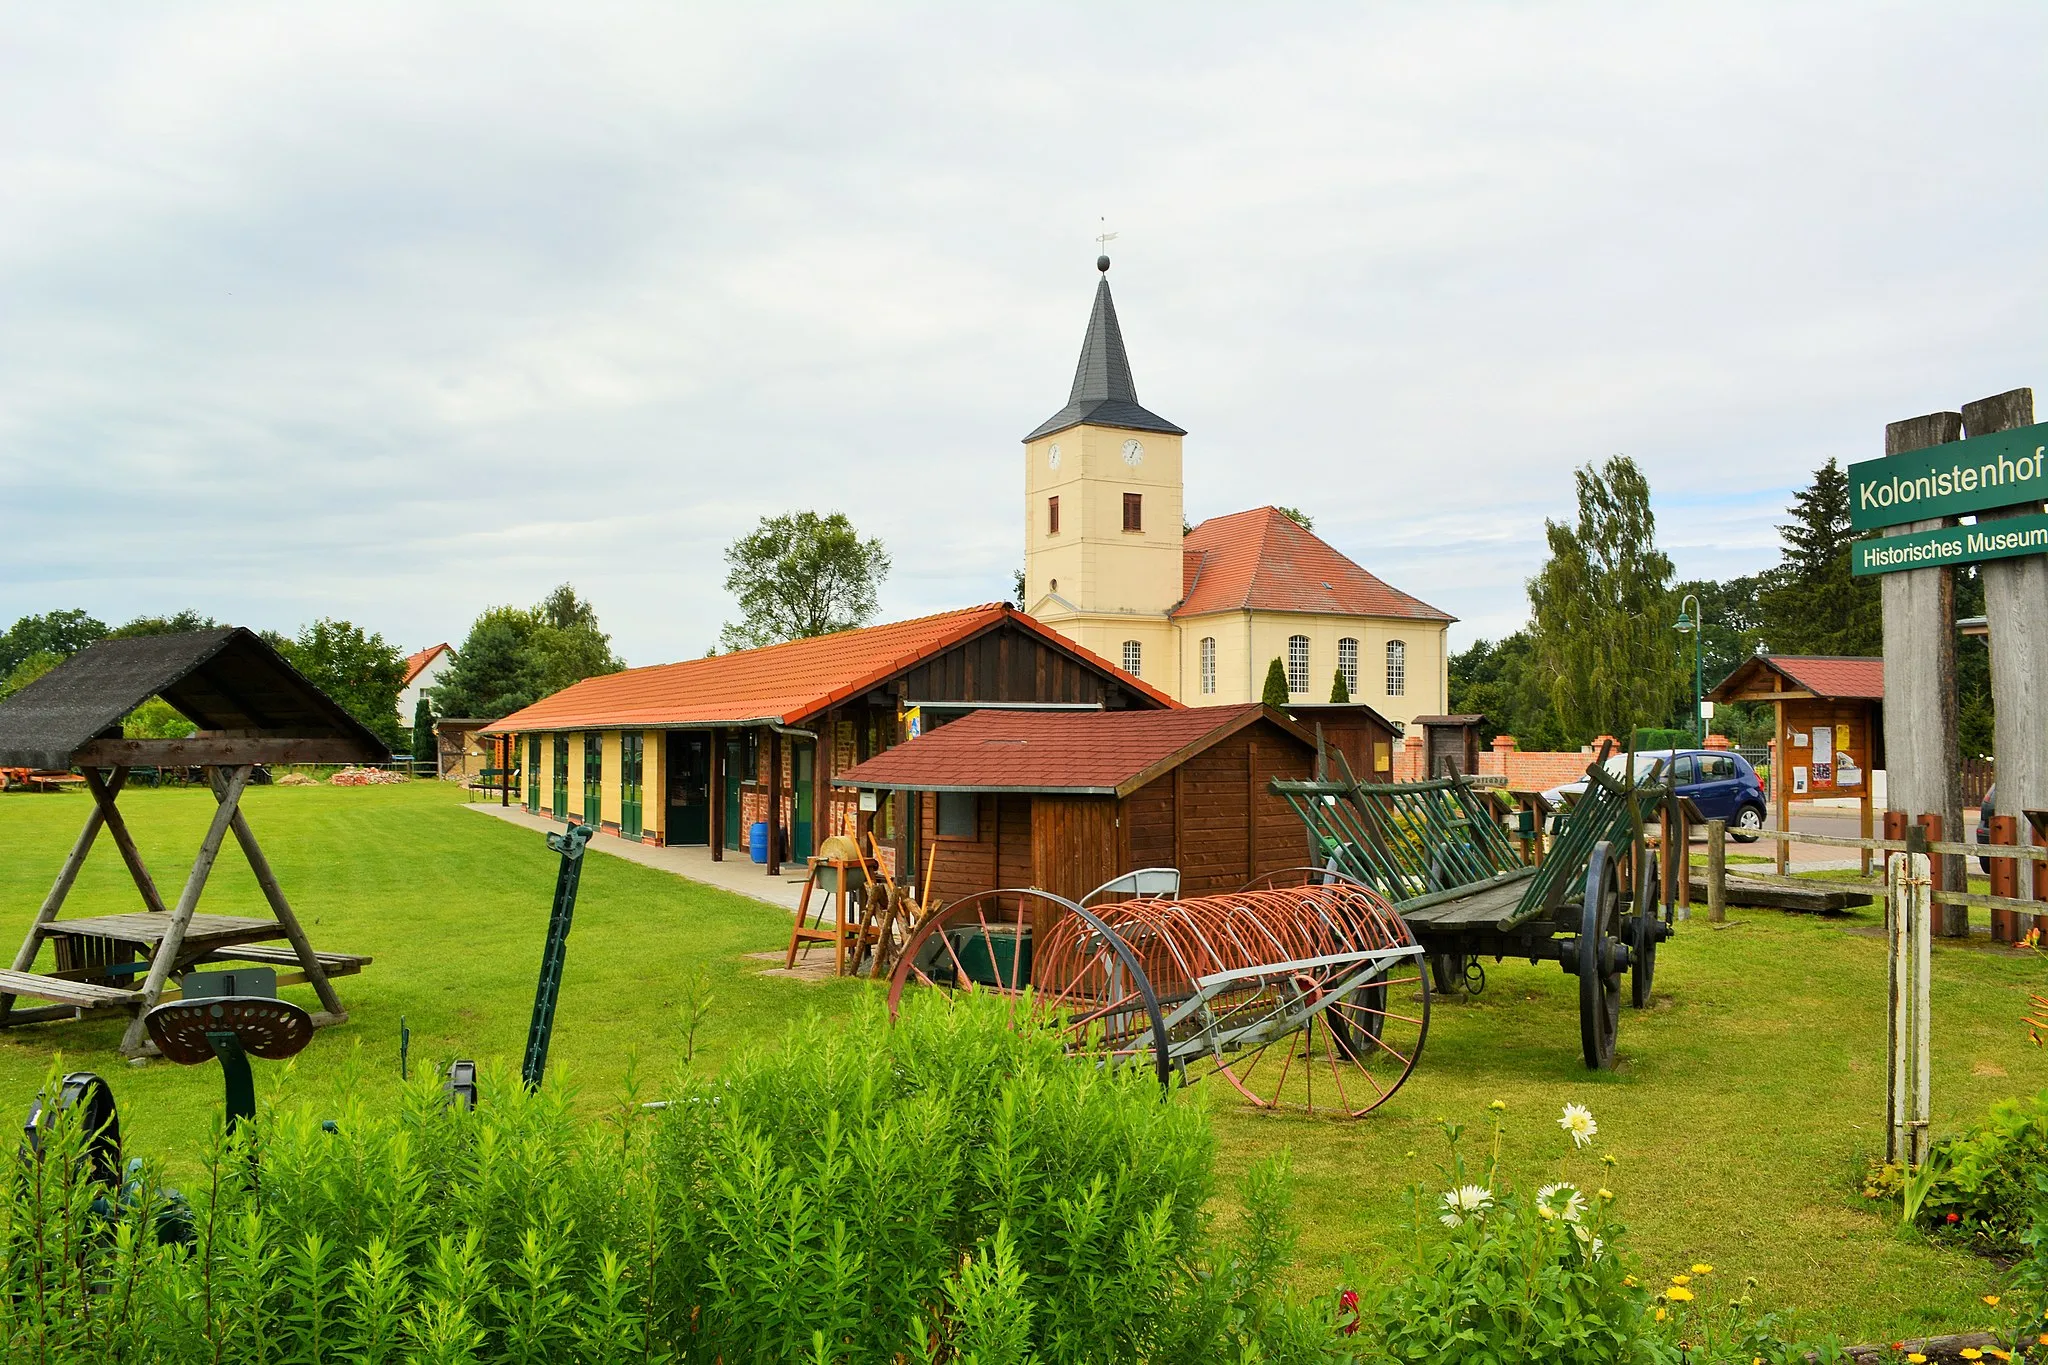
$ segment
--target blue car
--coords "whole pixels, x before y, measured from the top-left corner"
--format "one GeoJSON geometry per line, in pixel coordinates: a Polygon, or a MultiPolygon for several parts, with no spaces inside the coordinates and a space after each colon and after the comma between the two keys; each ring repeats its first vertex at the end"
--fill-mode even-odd
{"type": "MultiPolygon", "coordinates": [[[[1634,755],[1639,773],[1653,761],[1663,760],[1681,795],[1690,798],[1706,818],[1724,820],[1732,838],[1742,842],[1754,842],[1764,831],[1768,797],[1753,767],[1739,755],[1726,750],[1642,750],[1634,755]]],[[[1583,780],[1554,788],[1543,794],[1554,806],[1583,792],[1586,784],[1583,780]]],[[[1625,777],[1628,755],[1615,753],[1606,760],[1605,769],[1619,780],[1625,777]]]]}

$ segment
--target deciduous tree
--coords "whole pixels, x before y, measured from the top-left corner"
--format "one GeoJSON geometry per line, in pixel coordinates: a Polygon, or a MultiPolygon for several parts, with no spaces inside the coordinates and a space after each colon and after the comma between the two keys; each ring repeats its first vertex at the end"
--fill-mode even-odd
{"type": "Polygon", "coordinates": [[[65,658],[106,637],[107,627],[82,609],[64,609],[19,618],[5,634],[0,634],[0,676],[10,675],[28,656],[40,652],[49,652],[65,658]]]}
{"type": "Polygon", "coordinates": [[[404,746],[404,733],[397,714],[398,696],[403,684],[405,661],[403,655],[379,634],[366,631],[346,620],[322,618],[303,628],[282,650],[294,667],[395,750],[404,746]]]}
{"type": "Polygon", "coordinates": [[[762,519],[758,527],[729,546],[724,555],[730,569],[724,585],[737,599],[743,619],[725,626],[720,639],[727,650],[751,648],[854,628],[868,623],[877,611],[877,590],[892,564],[879,538],[862,539],[845,514],[802,511],[762,519]]]}

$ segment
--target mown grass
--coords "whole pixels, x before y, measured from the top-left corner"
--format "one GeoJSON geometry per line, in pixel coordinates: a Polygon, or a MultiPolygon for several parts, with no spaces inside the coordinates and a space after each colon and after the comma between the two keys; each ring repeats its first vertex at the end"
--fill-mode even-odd
{"type": "MultiPolygon", "coordinates": [[[[1757,1276],[1763,1301],[1800,1310],[1808,1327],[1872,1341],[1977,1325],[1996,1268],[1900,1231],[1856,1196],[1857,1175],[1883,1144],[1884,951],[1875,911],[1827,920],[1736,909],[1723,929],[1692,921],[1662,951],[1654,1007],[1623,1015],[1617,1071],[1591,1076],[1578,1061],[1575,981],[1550,964],[1487,963],[1491,984],[1478,999],[1437,1009],[1423,1066],[1390,1106],[1360,1123],[1312,1122],[1247,1112],[1220,1088],[1196,1096],[1216,1117],[1225,1189],[1257,1157],[1287,1147],[1298,1184],[1303,1283],[1326,1286],[1347,1260],[1364,1268],[1407,1255],[1411,1185],[1436,1189],[1441,1115],[1483,1130],[1489,1100],[1507,1102],[1507,1169],[1518,1182],[1549,1178],[1568,1146],[1554,1119],[1568,1099],[1592,1107],[1611,1172],[1578,1157],[1566,1169],[1610,1184],[1652,1272],[1705,1260],[1730,1279],[1757,1276]]],[[[392,789],[258,788],[246,798],[250,819],[319,946],[376,954],[366,974],[337,982],[352,1016],[291,1064],[290,1088],[314,1100],[396,1091],[399,1018],[412,1027],[414,1066],[439,1067],[456,1054],[516,1062],[523,1045],[556,861],[538,835],[469,811],[448,787],[420,784],[392,789]]],[[[579,1082],[591,1108],[614,1097],[633,1062],[650,1093],[669,1074],[683,1041],[678,1009],[693,973],[707,974],[713,1002],[696,1041],[701,1064],[712,1066],[812,1011],[836,1018],[872,986],[766,977],[743,954],[782,946],[789,921],[772,907],[602,855],[586,866],[550,1063],[579,1082]]],[[[2044,976],[2039,958],[1979,942],[1936,944],[1934,1115],[1938,1132],[1966,1125],[1995,1098],[2048,1085],[2048,1062],[2017,1024],[2028,988],[2044,976]]],[[[181,1162],[220,1107],[219,1077],[212,1068],[126,1067],[114,1051],[121,1025],[111,1021],[0,1031],[0,1112],[23,1112],[56,1052],[113,1080],[129,1147],[181,1162]]],[[[0,933],[23,931],[86,813],[77,796],[0,797],[0,933]]],[[[212,805],[204,791],[131,792],[123,806],[167,896],[174,896],[212,805]]],[[[118,860],[104,847],[86,868],[67,914],[125,912],[135,901],[118,860]]],[[[231,851],[216,872],[203,909],[263,914],[254,879],[231,851]]],[[[281,1079],[286,1068],[259,1063],[259,1083],[281,1079]]]]}

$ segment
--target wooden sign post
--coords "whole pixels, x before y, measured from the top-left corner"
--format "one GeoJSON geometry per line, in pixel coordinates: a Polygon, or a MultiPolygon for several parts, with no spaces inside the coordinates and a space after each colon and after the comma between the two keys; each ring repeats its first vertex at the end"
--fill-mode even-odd
{"type": "MultiPolygon", "coordinates": [[[[1929,813],[1941,816],[1945,830],[1963,829],[1955,673],[1955,619],[1952,569],[1944,566],[1891,572],[1883,576],[1884,727],[1889,807],[1915,815],[1929,813]]],[[[1961,439],[1963,420],[1960,413],[1941,412],[1892,423],[1885,428],[1886,456],[1894,456],[1961,439]]],[[[1964,889],[1963,859],[1952,855],[1933,859],[1935,886],[1957,890],[1964,889]]],[[[1937,929],[1944,935],[1967,935],[1967,908],[1941,905],[1937,929]]],[[[1886,535],[1936,529],[1956,524],[1951,516],[1898,524],[1886,529],[1886,535]]]]}
{"type": "MultiPolygon", "coordinates": [[[[2018,842],[2023,812],[2048,809],[2048,555],[1986,560],[1982,566],[1989,637],[1999,812],[2013,818],[2012,842],[2018,842]]],[[[2032,389],[2019,389],[1963,406],[1965,433],[1972,438],[2034,425],[2032,389]]],[[[2037,500],[1978,513],[1979,524],[2041,513],[2042,503],[2037,500]]],[[[2013,877],[2013,896],[2030,896],[2034,877],[2013,877]]],[[[2019,916],[2008,912],[2009,926],[2010,938],[2019,936],[2019,916]]]]}

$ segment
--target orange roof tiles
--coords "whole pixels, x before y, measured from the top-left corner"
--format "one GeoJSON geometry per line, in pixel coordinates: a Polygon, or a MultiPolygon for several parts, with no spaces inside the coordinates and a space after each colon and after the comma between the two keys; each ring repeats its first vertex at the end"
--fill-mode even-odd
{"type": "Polygon", "coordinates": [[[873,687],[892,675],[1007,619],[1116,677],[1121,684],[1172,708],[1177,702],[1006,604],[997,603],[724,655],[634,669],[585,679],[485,727],[489,733],[755,723],[790,724],[873,687]]]}
{"type": "Polygon", "coordinates": [[[1884,660],[1873,657],[1759,655],[1745,661],[1709,694],[1714,699],[1723,699],[1751,689],[1763,691],[1763,679],[1751,682],[1752,676],[1767,671],[1778,673],[1795,688],[1806,690],[1823,700],[1884,700],[1884,660]]]}
{"type": "Polygon", "coordinates": [[[1308,746],[1314,743],[1297,725],[1257,703],[1154,711],[979,711],[968,714],[834,776],[835,785],[892,789],[1094,793],[1123,795],[1232,733],[1263,718],[1308,746]]]}
{"type": "Polygon", "coordinates": [[[418,675],[437,655],[450,651],[450,646],[444,642],[407,656],[405,670],[401,686],[411,684],[418,675]]]}
{"type": "Polygon", "coordinates": [[[1203,521],[1184,537],[1184,599],[1172,615],[1183,617],[1248,609],[1452,621],[1456,618],[1382,582],[1273,506],[1203,521]]]}

